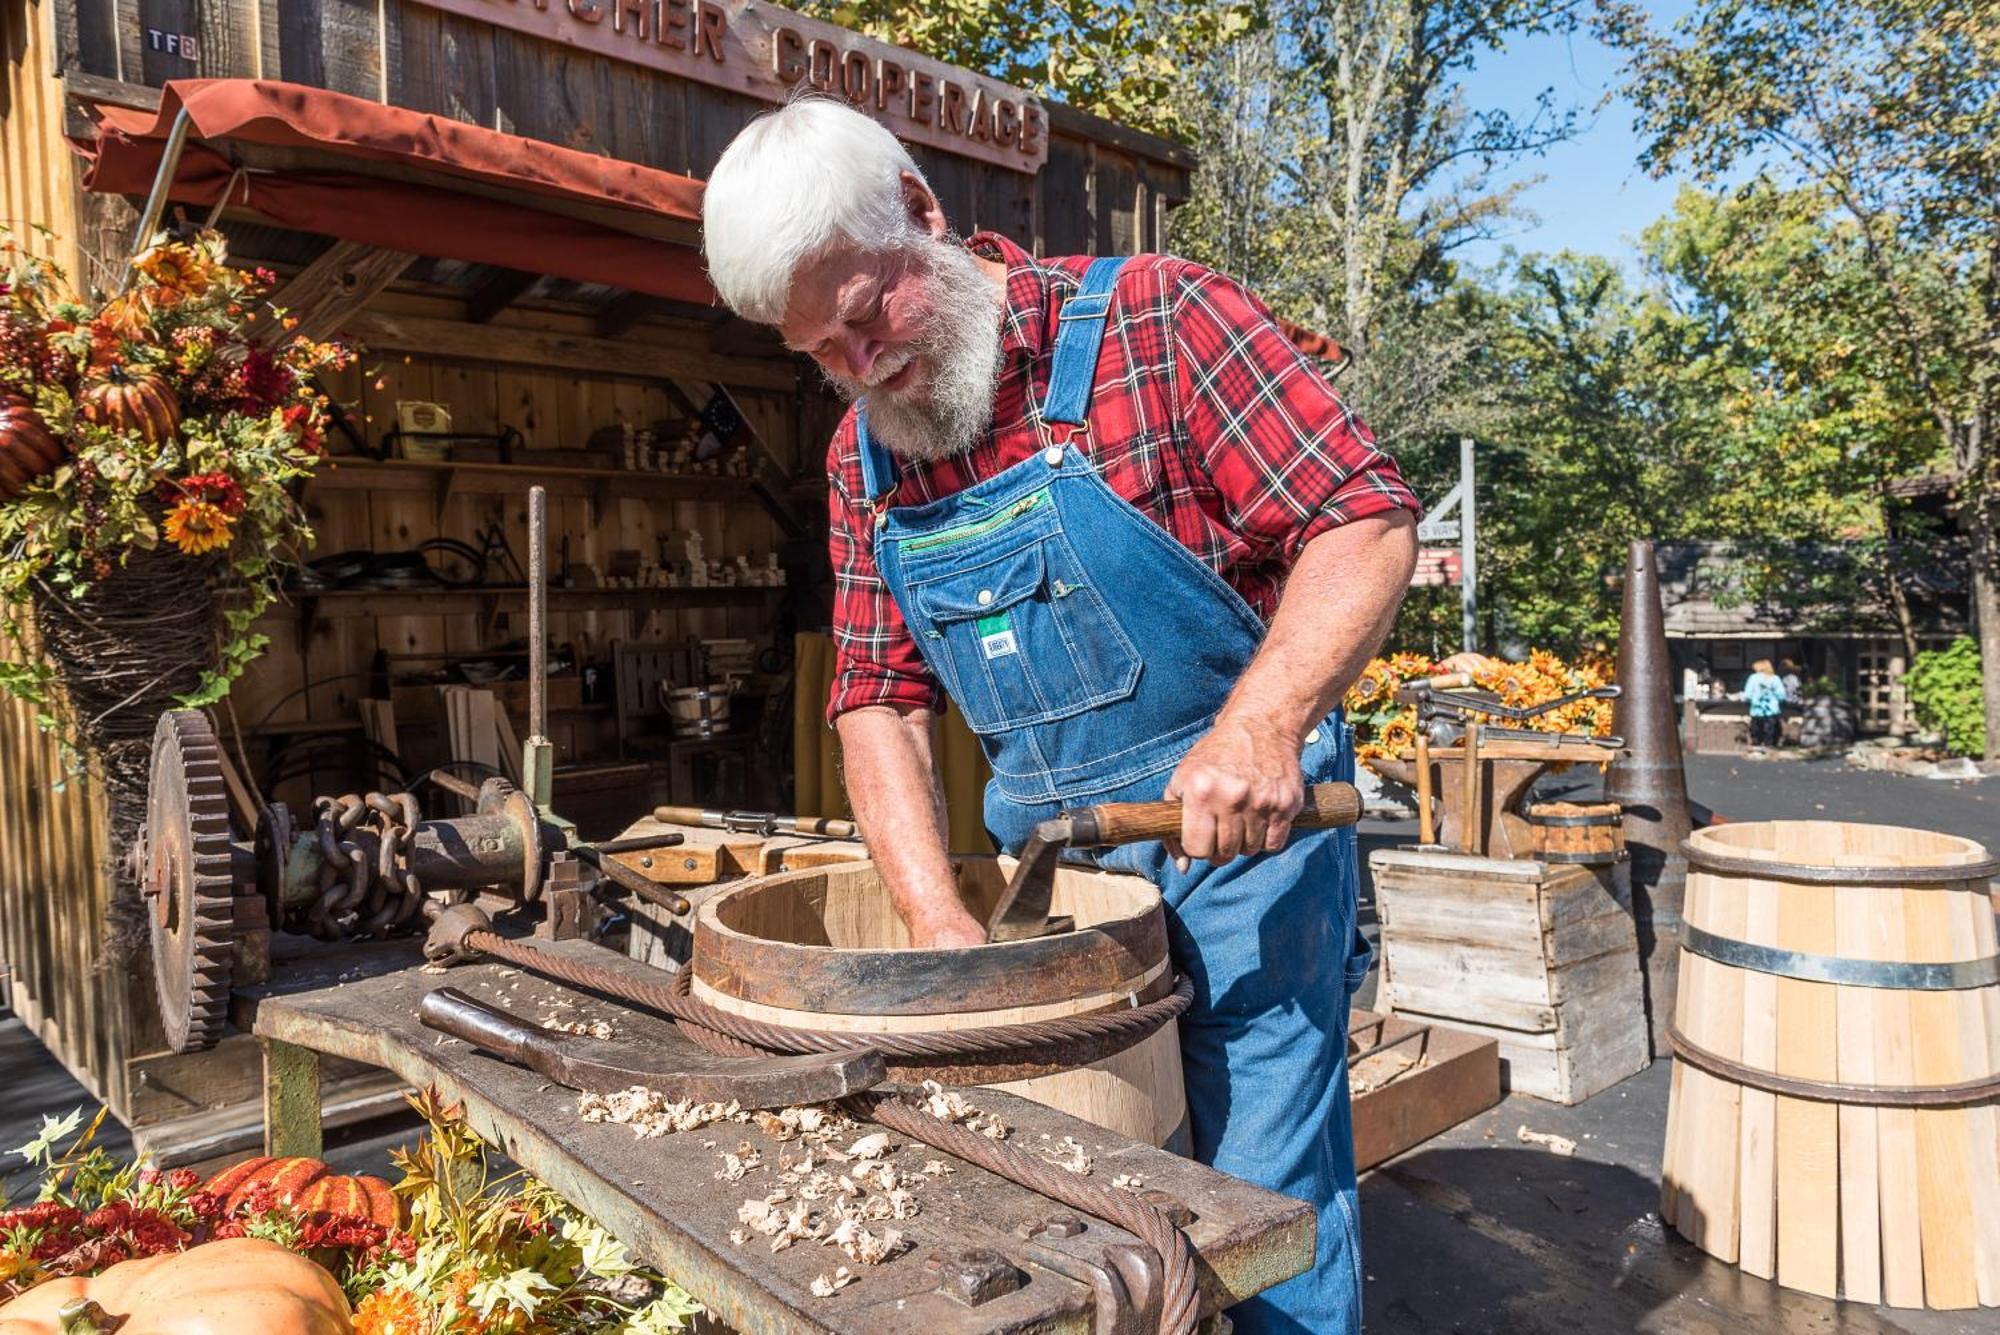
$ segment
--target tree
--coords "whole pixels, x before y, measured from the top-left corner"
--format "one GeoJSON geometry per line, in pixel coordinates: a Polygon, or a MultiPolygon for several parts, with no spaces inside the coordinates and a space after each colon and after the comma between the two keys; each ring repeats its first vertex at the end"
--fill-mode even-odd
{"type": "Polygon", "coordinates": [[[2000,520],[1994,433],[2000,426],[2000,6],[1933,0],[1705,0],[1670,32],[1658,31],[1634,5],[1606,4],[1605,33],[1631,50],[1631,92],[1650,140],[1642,162],[1657,173],[1683,163],[1713,181],[1752,166],[1814,186],[1848,217],[1870,285],[1852,292],[1851,316],[1882,355],[1913,385],[1952,461],[1959,519],[1971,551],[1972,601],[1984,670],[1984,732],[1988,758],[2000,757],[2000,520]]]}
{"type": "Polygon", "coordinates": [[[1493,173],[1502,162],[1538,152],[1570,133],[1575,117],[1545,90],[1522,120],[1497,107],[1468,108],[1460,81],[1467,70],[1522,35],[1573,29],[1583,6],[1576,0],[1308,0],[1263,10],[1250,34],[1200,65],[1190,118],[1202,161],[1192,198],[1175,217],[1175,249],[1239,275],[1294,320],[1333,333],[1356,358],[1345,389],[1384,442],[1401,447],[1484,425],[1485,388],[1465,375],[1486,336],[1458,283],[1453,253],[1512,213],[1520,185],[1497,187],[1493,173]]]}

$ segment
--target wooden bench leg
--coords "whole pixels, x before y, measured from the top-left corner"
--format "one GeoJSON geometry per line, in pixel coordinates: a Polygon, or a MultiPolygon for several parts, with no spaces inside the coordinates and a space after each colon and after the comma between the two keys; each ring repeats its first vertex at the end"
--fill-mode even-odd
{"type": "Polygon", "coordinates": [[[285,1157],[321,1157],[323,1146],[319,1053],[312,1050],[275,1039],[262,1038],[264,1154],[285,1157]]]}

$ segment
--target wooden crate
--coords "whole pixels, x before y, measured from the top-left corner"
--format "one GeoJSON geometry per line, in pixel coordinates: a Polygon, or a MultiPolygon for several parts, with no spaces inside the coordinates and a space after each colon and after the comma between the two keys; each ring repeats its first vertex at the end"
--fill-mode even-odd
{"type": "Polygon", "coordinates": [[[1495,1105],[1502,1097],[1497,1042],[1442,1026],[1424,1025],[1383,1013],[1356,1010],[1349,1023],[1350,1056],[1376,1050],[1351,1064],[1353,1138],[1357,1172],[1369,1169],[1495,1105]]]}
{"type": "Polygon", "coordinates": [[[1398,1016],[1447,1026],[1496,1039],[1507,1089],[1571,1105],[1647,1067],[1649,1049],[1634,926],[1591,868],[1388,849],[1371,856],[1383,954],[1381,1003],[1398,1016]]]}

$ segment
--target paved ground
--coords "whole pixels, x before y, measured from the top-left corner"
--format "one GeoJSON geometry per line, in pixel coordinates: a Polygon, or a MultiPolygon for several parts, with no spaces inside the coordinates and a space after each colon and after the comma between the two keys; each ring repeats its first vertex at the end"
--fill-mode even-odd
{"type": "MultiPolygon", "coordinates": [[[[1598,1332],[1744,1333],[1901,1332],[1917,1335],[2000,1331],[2000,1317],[1901,1311],[1817,1300],[1750,1277],[1707,1257],[1665,1229],[1656,1212],[1671,1064],[1663,1062],[1573,1109],[1518,1096],[1368,1174],[1361,1183],[1368,1329],[1407,1335],[1594,1335],[1598,1332]],[[1515,1140],[1522,1125],[1576,1139],[1578,1155],[1563,1159],[1515,1140]]],[[[1734,820],[1844,819],[1930,828],[2000,846],[2000,779],[1958,784],[1849,770],[1839,762],[1695,756],[1687,764],[1690,796],[1734,820]]],[[[1364,859],[1369,848],[1414,840],[1414,823],[1371,822],[1363,831],[1364,859]]],[[[1372,908],[1364,901],[1363,928],[1372,934],[1372,908]]],[[[1578,780],[1577,790],[1587,794],[1595,780],[1578,780]]],[[[1372,1001],[1373,977],[1360,1000],[1372,1001]]]]}
{"type": "MultiPolygon", "coordinates": [[[[1574,1109],[1518,1096],[1364,1177],[1362,1187],[1368,1328],[1400,1335],[1592,1335],[1629,1332],[1747,1335],[1751,1332],[1952,1335],[2000,1331],[2000,1320],[1863,1307],[1812,1299],[1745,1276],[1702,1255],[1663,1229],[1655,1212],[1670,1067],[1661,1063],[1574,1109]],[[1562,1159],[1514,1139],[1520,1125],[1577,1139],[1578,1155],[1562,1159]]],[[[1822,817],[1922,826],[2000,844],[2000,782],[1950,783],[1848,771],[1837,762],[1693,757],[1688,766],[1691,795],[1736,820],[1822,817]]],[[[33,1135],[42,1113],[60,1113],[87,1102],[82,1090],[11,1020],[0,1023],[0,1148],[21,1145],[33,1135]]],[[[345,1171],[387,1172],[387,1150],[412,1135],[408,1121],[355,1128],[327,1156],[345,1171]]],[[[1412,840],[1414,825],[1371,822],[1363,830],[1364,849],[1412,840]]],[[[26,1186],[15,1156],[0,1151],[0,1181],[11,1196],[26,1186]]],[[[114,1124],[104,1143],[129,1144],[114,1124]]],[[[1372,912],[1364,902],[1363,922],[1372,932],[1372,912]]],[[[1372,1000],[1373,979],[1358,1000],[1372,1000]]]]}

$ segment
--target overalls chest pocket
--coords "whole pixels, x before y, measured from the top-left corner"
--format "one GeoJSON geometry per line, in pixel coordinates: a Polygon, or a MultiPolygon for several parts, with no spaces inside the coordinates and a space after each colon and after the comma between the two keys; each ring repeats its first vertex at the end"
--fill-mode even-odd
{"type": "Polygon", "coordinates": [[[1090,585],[1073,550],[1058,530],[991,558],[971,557],[977,565],[959,565],[931,579],[912,579],[917,638],[924,655],[976,733],[994,733],[1063,719],[1133,694],[1142,668],[1138,653],[1103,598],[1090,585]]]}

